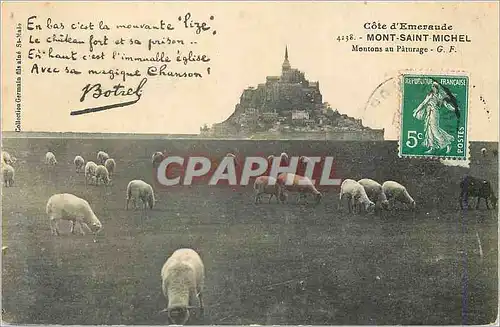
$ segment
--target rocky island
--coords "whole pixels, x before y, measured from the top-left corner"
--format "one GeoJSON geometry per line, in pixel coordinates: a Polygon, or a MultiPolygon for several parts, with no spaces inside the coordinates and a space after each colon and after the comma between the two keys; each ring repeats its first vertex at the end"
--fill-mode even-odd
{"type": "Polygon", "coordinates": [[[208,137],[237,137],[259,139],[321,139],[354,140],[384,140],[384,129],[373,129],[363,126],[361,119],[356,119],[340,113],[323,100],[320,90],[319,82],[313,82],[306,79],[304,73],[291,67],[288,57],[288,51],[286,47],[281,76],[267,76],[265,83],[258,84],[257,87],[249,87],[244,90],[234,111],[224,122],[214,124],[210,129],[207,125],[200,128],[200,135],[208,137]]]}

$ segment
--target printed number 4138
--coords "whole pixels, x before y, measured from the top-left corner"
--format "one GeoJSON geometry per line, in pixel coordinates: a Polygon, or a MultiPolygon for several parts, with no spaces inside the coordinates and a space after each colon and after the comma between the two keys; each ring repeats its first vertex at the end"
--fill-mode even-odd
{"type": "Polygon", "coordinates": [[[347,41],[345,42],[349,41],[354,40],[354,35],[352,34],[348,34],[350,35],[342,35],[337,37],[337,41],[347,41]]]}
{"type": "Polygon", "coordinates": [[[415,148],[418,144],[418,140],[422,140],[423,138],[423,134],[413,130],[414,131],[408,131],[407,136],[406,146],[410,148],[415,148]]]}

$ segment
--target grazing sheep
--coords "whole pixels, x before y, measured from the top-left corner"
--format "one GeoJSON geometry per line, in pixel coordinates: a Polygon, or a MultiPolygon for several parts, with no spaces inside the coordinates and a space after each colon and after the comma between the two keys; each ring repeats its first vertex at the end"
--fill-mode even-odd
{"type": "Polygon", "coordinates": [[[97,162],[101,164],[104,164],[107,159],[109,159],[109,155],[105,152],[103,151],[99,151],[97,155],[97,162]]]}
{"type": "Polygon", "coordinates": [[[156,151],[152,156],[152,163],[154,168],[157,168],[164,159],[164,156],[162,152],[156,151]]]}
{"type": "Polygon", "coordinates": [[[483,157],[485,157],[487,153],[487,149],[485,148],[483,148],[480,150],[483,157]]]}
{"type": "Polygon", "coordinates": [[[87,183],[92,184],[97,184],[96,171],[97,173],[97,164],[92,161],[88,161],[85,166],[85,185],[87,185],[87,183]]]}
{"type": "Polygon", "coordinates": [[[416,203],[410,195],[407,190],[404,186],[394,181],[387,181],[383,183],[382,188],[387,199],[389,200],[393,199],[394,201],[398,201],[409,205],[412,210],[416,209],[416,203]]]}
{"type": "Polygon", "coordinates": [[[269,155],[267,158],[268,166],[268,170],[270,169],[274,160],[275,156],[273,155],[269,155]]]}
{"type": "Polygon", "coordinates": [[[285,203],[287,198],[287,194],[282,187],[277,181],[274,177],[266,176],[260,176],[255,179],[254,183],[255,203],[261,203],[261,198],[263,194],[270,194],[269,201],[268,203],[270,203],[273,196],[275,196],[278,203],[285,203]]]}
{"type": "Polygon", "coordinates": [[[339,211],[342,206],[342,201],[345,196],[348,200],[348,209],[350,213],[354,211],[358,208],[357,212],[361,212],[361,206],[363,206],[366,212],[372,212],[375,208],[375,204],[369,199],[365,190],[363,186],[358,182],[354,180],[350,179],[346,179],[342,182],[339,199],[339,211]]]}
{"type": "Polygon", "coordinates": [[[106,160],[104,165],[106,168],[109,174],[110,179],[114,173],[116,165],[116,163],[114,159],[110,158],[106,160]]]}
{"type": "Polygon", "coordinates": [[[280,164],[284,164],[288,165],[289,163],[289,157],[287,153],[283,152],[280,155],[280,164]]]}
{"type": "Polygon", "coordinates": [[[9,187],[13,186],[14,182],[15,171],[13,167],[10,165],[2,162],[1,168],[2,170],[2,176],[3,182],[5,187],[9,187]]]}
{"type": "Polygon", "coordinates": [[[56,165],[57,163],[57,161],[55,155],[51,152],[50,151],[46,153],[45,158],[45,163],[50,166],[52,165],[56,165]]]}
{"type": "Polygon", "coordinates": [[[79,227],[82,235],[86,235],[81,225],[85,225],[89,230],[93,232],[94,236],[102,229],[102,224],[96,216],[87,201],[72,194],[67,193],[53,194],[49,199],[46,206],[46,212],[50,220],[50,226],[53,235],[59,235],[58,224],[59,220],[67,220],[72,222],[71,227],[71,233],[75,235],[75,225],[79,222],[79,227]]]}
{"type": "Polygon", "coordinates": [[[362,185],[369,199],[377,205],[378,204],[383,208],[387,210],[389,209],[389,203],[382,189],[382,185],[375,181],[371,179],[364,178],[357,182],[362,185]]]}
{"type": "Polygon", "coordinates": [[[77,155],[74,159],[74,163],[76,168],[76,172],[78,173],[82,171],[81,170],[85,168],[85,162],[82,156],[77,155]]]}
{"type": "Polygon", "coordinates": [[[322,197],[322,193],[317,190],[311,180],[307,177],[298,175],[291,173],[282,173],[278,175],[277,182],[282,186],[283,186],[286,191],[291,192],[298,192],[299,196],[297,200],[298,204],[302,198],[306,199],[308,193],[313,194],[317,204],[321,201],[322,197]],[[293,181],[289,186],[287,180],[289,179],[293,181]]]}
{"type": "Polygon", "coordinates": [[[166,261],[161,270],[162,288],[163,294],[167,301],[167,308],[161,311],[167,312],[169,320],[172,324],[183,325],[189,321],[190,317],[190,309],[199,308],[203,313],[203,306],[202,293],[204,285],[205,272],[204,271],[204,265],[198,253],[192,249],[186,248],[182,248],[176,250],[166,261]]]}
{"type": "Polygon", "coordinates": [[[11,165],[16,162],[16,158],[12,156],[6,151],[2,151],[2,162],[6,164],[11,165]]]}
{"type": "Polygon", "coordinates": [[[300,156],[299,159],[299,163],[303,164],[301,165],[306,165],[311,162],[311,159],[309,157],[305,156],[300,156]]]}
{"type": "Polygon", "coordinates": [[[481,198],[483,198],[485,201],[487,209],[490,209],[489,205],[488,200],[490,200],[493,207],[495,210],[496,206],[497,199],[494,193],[493,188],[490,182],[486,180],[466,175],[462,179],[460,183],[460,188],[461,188],[459,200],[460,202],[460,208],[463,209],[463,204],[464,196],[467,201],[469,197],[476,197],[478,198],[475,209],[478,209],[481,198]]]}
{"type": "Polygon", "coordinates": [[[102,181],[104,185],[109,185],[111,180],[110,181],[109,173],[106,167],[102,165],[98,165],[96,169],[96,174],[95,172],[96,180],[96,184],[99,185],[99,182],[102,181]]]}
{"type": "Polygon", "coordinates": [[[128,210],[130,200],[132,200],[134,208],[137,208],[137,201],[141,200],[143,204],[143,209],[146,210],[148,205],[150,209],[153,209],[156,200],[154,195],[153,188],[147,183],[141,180],[133,180],[129,182],[127,187],[126,210],[128,210]]]}
{"type": "Polygon", "coordinates": [[[225,157],[228,157],[233,158],[234,164],[235,164],[235,168],[237,168],[241,167],[238,157],[235,154],[231,153],[227,153],[225,157]]]}

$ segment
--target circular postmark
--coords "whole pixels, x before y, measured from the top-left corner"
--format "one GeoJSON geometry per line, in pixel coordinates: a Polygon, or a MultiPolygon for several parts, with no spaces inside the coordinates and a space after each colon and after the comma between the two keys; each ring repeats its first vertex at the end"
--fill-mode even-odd
{"type": "Polygon", "coordinates": [[[400,75],[397,75],[387,78],[379,84],[377,86],[371,94],[366,102],[361,114],[361,118],[365,125],[375,128],[384,128],[384,140],[398,140],[400,131],[400,89],[399,85],[400,81],[400,75]]]}

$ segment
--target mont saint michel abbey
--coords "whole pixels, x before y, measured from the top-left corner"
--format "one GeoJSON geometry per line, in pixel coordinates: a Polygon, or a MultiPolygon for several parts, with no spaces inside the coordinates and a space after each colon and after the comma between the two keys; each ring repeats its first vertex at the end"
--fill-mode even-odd
{"type": "Polygon", "coordinates": [[[206,126],[200,128],[201,135],[212,137],[243,137],[281,139],[279,138],[350,140],[383,140],[384,130],[375,130],[363,126],[361,120],[353,118],[332,109],[328,103],[323,102],[319,82],[308,81],[300,70],[291,67],[289,60],[288,51],[286,46],[281,76],[267,76],[265,83],[260,84],[256,87],[250,87],[244,90],[240,98],[240,103],[236,104],[235,110],[231,116],[223,122],[213,125],[210,129],[206,126]]]}

